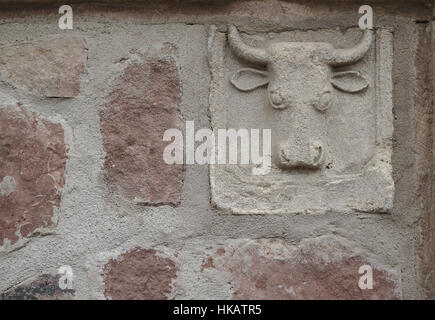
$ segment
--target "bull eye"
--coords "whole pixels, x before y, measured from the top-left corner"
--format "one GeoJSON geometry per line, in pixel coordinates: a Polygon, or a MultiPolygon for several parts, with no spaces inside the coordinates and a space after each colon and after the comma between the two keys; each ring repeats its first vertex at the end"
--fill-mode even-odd
{"type": "Polygon", "coordinates": [[[272,103],[277,106],[282,104],[283,100],[282,96],[277,92],[276,91],[272,91],[270,94],[270,98],[272,103]]]}
{"type": "Polygon", "coordinates": [[[327,110],[330,106],[332,98],[332,96],[331,91],[326,91],[321,94],[321,95],[318,103],[315,105],[316,107],[319,111],[323,111],[327,110]]]}

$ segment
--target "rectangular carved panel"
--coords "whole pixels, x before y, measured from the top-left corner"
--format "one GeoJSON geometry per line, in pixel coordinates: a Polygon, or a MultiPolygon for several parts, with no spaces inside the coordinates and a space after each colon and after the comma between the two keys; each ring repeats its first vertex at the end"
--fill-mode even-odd
{"type": "Polygon", "coordinates": [[[392,103],[392,66],[393,52],[391,31],[386,29],[369,30],[349,29],[345,32],[329,29],[310,31],[295,31],[247,35],[230,25],[226,33],[211,26],[209,40],[209,61],[211,72],[210,106],[211,124],[214,130],[225,128],[271,128],[272,144],[271,154],[272,164],[270,172],[264,175],[252,175],[252,165],[210,164],[210,179],[213,204],[222,211],[238,214],[272,214],[295,213],[354,212],[390,212],[393,203],[394,183],[392,178],[391,155],[393,126],[392,103]]]}

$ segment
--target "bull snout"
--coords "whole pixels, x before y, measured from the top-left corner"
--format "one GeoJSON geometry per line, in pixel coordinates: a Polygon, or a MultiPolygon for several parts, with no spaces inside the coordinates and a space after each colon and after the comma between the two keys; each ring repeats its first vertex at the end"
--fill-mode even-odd
{"type": "Polygon", "coordinates": [[[302,168],[317,169],[323,164],[324,160],[324,151],[323,144],[319,141],[315,141],[305,142],[297,140],[290,139],[289,141],[280,144],[277,151],[276,161],[278,166],[282,168],[302,168]]]}

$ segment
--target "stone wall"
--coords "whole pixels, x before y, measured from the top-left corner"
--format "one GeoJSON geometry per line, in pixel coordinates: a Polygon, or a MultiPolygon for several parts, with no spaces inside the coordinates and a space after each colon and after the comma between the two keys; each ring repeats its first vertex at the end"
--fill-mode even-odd
{"type": "Polygon", "coordinates": [[[435,297],[435,223],[432,209],[433,113],[433,1],[370,1],[374,15],[374,35],[369,50],[354,64],[324,69],[329,80],[336,73],[358,75],[343,84],[347,86],[364,77],[367,86],[355,93],[346,92],[339,83],[329,88],[333,101],[325,113],[306,113],[303,103],[291,107],[299,112],[272,109],[266,98],[273,85],[287,83],[290,67],[268,62],[268,68],[243,59],[227,43],[228,26],[234,24],[245,46],[264,48],[273,42],[300,43],[297,55],[287,57],[298,67],[286,87],[295,101],[308,100],[319,82],[300,66],[307,63],[324,68],[315,42],[325,42],[338,49],[354,47],[361,35],[358,25],[360,1],[226,1],[87,1],[70,1],[74,20],[73,30],[59,30],[59,2],[42,0],[14,2],[0,0],[0,271],[0,299],[426,299],[435,297]],[[283,168],[273,165],[270,175],[252,176],[244,167],[194,164],[165,164],[162,155],[167,144],[162,138],[166,129],[187,127],[187,121],[194,121],[195,128],[277,128],[271,142],[306,131],[322,140],[326,159],[316,168],[283,168]],[[268,73],[269,86],[242,93],[229,82],[237,70],[249,68],[268,73]],[[359,288],[359,267],[369,265],[373,271],[373,290],[359,288]],[[59,288],[59,267],[70,266],[73,276],[73,287],[59,288]],[[321,125],[291,131],[286,121],[321,125]]]}

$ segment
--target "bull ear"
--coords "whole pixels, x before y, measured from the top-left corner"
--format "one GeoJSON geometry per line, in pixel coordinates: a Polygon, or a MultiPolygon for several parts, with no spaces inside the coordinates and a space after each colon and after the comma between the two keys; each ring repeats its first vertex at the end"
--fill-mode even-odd
{"type": "Polygon", "coordinates": [[[331,80],[332,85],[336,88],[342,91],[350,93],[356,93],[361,91],[368,87],[369,84],[366,78],[357,71],[346,71],[340,72],[334,74],[331,80]]]}
{"type": "Polygon", "coordinates": [[[269,82],[269,77],[267,72],[250,68],[242,68],[235,73],[232,77],[230,81],[238,90],[246,92],[251,91],[257,88],[267,85],[269,82]]]}

